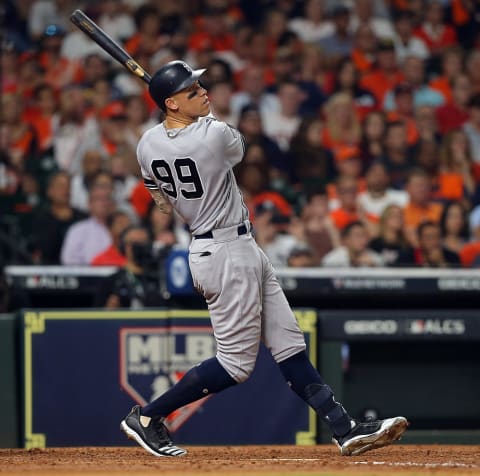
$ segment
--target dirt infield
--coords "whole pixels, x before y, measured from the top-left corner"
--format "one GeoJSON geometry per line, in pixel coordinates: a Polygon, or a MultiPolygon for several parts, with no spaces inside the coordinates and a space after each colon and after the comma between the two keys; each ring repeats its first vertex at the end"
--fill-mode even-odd
{"type": "Polygon", "coordinates": [[[313,446],[189,447],[187,456],[179,458],[158,458],[151,456],[139,448],[97,448],[56,448],[27,450],[17,449],[0,449],[0,474],[20,476],[24,475],[61,476],[80,475],[84,476],[99,475],[119,476],[126,475],[197,476],[201,475],[252,476],[268,475],[273,476],[340,475],[346,473],[362,476],[399,474],[406,475],[480,475],[480,446],[397,445],[372,451],[357,457],[341,457],[333,445],[313,446]]]}

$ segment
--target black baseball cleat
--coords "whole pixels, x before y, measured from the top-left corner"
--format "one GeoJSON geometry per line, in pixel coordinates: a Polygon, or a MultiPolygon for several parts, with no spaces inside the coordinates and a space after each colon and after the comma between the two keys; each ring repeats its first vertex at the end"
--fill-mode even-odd
{"type": "Polygon", "coordinates": [[[147,451],[156,456],[165,456],[169,457],[178,456],[184,456],[187,451],[174,445],[166,427],[161,420],[142,416],[140,412],[140,406],[133,406],[131,411],[121,423],[121,430],[125,432],[128,438],[134,440],[147,451]]]}
{"type": "Polygon", "coordinates": [[[365,422],[356,424],[349,433],[342,437],[334,436],[332,440],[340,450],[341,455],[348,456],[358,455],[370,450],[382,447],[391,444],[400,438],[407,428],[409,424],[406,418],[400,416],[383,420],[365,422]]]}

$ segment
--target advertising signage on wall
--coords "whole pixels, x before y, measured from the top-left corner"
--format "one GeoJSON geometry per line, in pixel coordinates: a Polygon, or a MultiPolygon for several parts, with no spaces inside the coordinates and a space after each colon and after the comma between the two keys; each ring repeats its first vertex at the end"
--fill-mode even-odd
{"type": "MultiPolygon", "coordinates": [[[[25,312],[23,316],[24,444],[26,448],[53,446],[108,446],[129,444],[118,425],[134,404],[145,404],[177,382],[189,368],[215,354],[215,344],[207,311],[152,310],[148,311],[79,311],[25,312]]],[[[169,417],[168,425],[178,444],[314,444],[316,436],[316,416],[289,388],[268,351],[262,346],[254,373],[247,382],[184,407],[169,417]]],[[[310,358],[316,365],[316,311],[298,310],[296,315],[307,341],[310,358]]]]}

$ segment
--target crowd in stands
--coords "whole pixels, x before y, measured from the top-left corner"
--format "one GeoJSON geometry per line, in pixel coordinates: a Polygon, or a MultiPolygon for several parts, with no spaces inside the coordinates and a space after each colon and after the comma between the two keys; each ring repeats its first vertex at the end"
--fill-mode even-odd
{"type": "Polygon", "coordinates": [[[68,21],[74,8],[81,8],[151,73],[170,60],[183,59],[194,67],[208,68],[202,83],[207,87],[214,116],[239,128],[247,143],[245,157],[235,171],[258,241],[275,266],[360,267],[396,266],[437,267],[480,267],[480,1],[470,0],[101,0],[6,0],[1,56],[0,179],[0,264],[125,265],[125,230],[146,228],[149,239],[159,249],[174,246],[188,248],[190,235],[178,216],[162,216],[143,186],[135,156],[136,143],[147,129],[162,121],[161,113],[149,96],[146,84],[125,70],[68,21]]]}

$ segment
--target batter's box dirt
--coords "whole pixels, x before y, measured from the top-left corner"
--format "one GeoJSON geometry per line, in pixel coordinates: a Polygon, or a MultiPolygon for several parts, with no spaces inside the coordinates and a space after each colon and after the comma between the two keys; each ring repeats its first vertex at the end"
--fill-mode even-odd
{"type": "Polygon", "coordinates": [[[56,448],[25,450],[19,449],[0,449],[0,475],[83,476],[104,475],[113,476],[134,475],[183,476],[214,475],[237,476],[298,476],[354,474],[358,476],[412,475],[480,475],[480,446],[436,445],[396,445],[372,451],[356,457],[341,457],[333,445],[289,446],[187,447],[189,452],[187,456],[176,458],[160,458],[152,456],[139,448],[126,447],[116,448],[56,448]]]}

